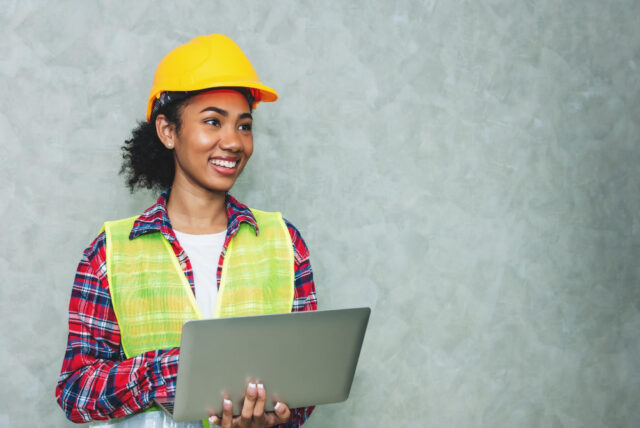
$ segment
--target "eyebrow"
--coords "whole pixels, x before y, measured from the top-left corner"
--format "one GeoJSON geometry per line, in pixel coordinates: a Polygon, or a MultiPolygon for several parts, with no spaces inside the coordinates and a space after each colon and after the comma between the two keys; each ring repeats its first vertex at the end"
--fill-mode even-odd
{"type": "MultiPolygon", "coordinates": [[[[223,116],[223,117],[227,117],[230,115],[229,114],[226,110],[218,108],[219,107],[210,106],[205,108],[199,113],[203,113],[207,111],[212,111],[217,113],[223,116]]],[[[252,119],[252,115],[249,113],[244,112],[246,113],[242,113],[239,117],[239,119],[242,119],[247,118],[252,119]]]]}

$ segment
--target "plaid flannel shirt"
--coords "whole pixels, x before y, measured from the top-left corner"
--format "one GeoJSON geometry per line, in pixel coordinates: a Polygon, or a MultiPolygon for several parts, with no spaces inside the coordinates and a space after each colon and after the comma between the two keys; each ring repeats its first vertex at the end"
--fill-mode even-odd
{"type": "MultiPolygon", "coordinates": [[[[106,239],[103,231],[85,251],[78,267],[72,291],[69,309],[69,332],[66,351],[56,392],[57,401],[71,421],[82,422],[123,417],[140,411],[152,405],[155,398],[171,397],[175,394],[179,348],[153,350],[131,358],[126,358],[121,343],[120,332],[111,301],[106,269],[106,239]]],[[[168,190],[163,192],[155,204],[149,208],[135,221],[130,234],[130,240],[147,233],[160,232],[169,241],[195,294],[192,265],[174,234],[166,209],[169,194],[168,190]]],[[[292,312],[316,310],[317,302],[308,250],[298,230],[285,220],[292,240],[294,252],[295,288],[292,312]]],[[[217,278],[219,287],[223,261],[227,247],[242,222],[258,227],[250,209],[227,194],[226,203],[228,222],[227,233],[217,268],[217,278]]],[[[297,427],[303,424],[314,409],[310,408],[292,409],[292,420],[281,427],[297,427]]]]}

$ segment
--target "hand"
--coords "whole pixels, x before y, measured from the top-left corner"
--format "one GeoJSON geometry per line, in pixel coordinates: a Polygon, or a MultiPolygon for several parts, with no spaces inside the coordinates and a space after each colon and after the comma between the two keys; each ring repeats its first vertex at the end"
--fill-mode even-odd
{"type": "Polygon", "coordinates": [[[279,424],[288,422],[291,417],[291,412],[287,405],[278,401],[275,406],[275,412],[264,412],[266,400],[266,392],[263,384],[249,383],[245,396],[241,416],[233,417],[233,408],[231,400],[225,399],[223,403],[222,418],[218,415],[211,415],[209,420],[212,424],[221,426],[223,428],[260,428],[271,427],[279,424]]]}

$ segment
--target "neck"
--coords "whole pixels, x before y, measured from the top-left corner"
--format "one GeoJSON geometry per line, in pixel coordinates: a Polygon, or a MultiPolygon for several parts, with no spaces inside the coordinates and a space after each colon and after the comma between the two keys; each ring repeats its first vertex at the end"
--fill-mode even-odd
{"type": "Polygon", "coordinates": [[[199,188],[193,188],[190,186],[186,186],[176,180],[173,184],[167,205],[167,211],[173,228],[178,231],[190,234],[207,234],[218,233],[226,230],[227,224],[227,220],[225,192],[214,192],[199,188]]]}

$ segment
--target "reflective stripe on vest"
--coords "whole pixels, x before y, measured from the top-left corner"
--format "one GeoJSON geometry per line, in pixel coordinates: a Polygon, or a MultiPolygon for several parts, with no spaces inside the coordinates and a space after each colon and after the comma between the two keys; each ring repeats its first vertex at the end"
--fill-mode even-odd
{"type": "MultiPolygon", "coordinates": [[[[128,358],[153,350],[180,346],[181,326],[185,321],[202,317],[189,283],[169,243],[160,232],[146,233],[129,241],[129,235],[136,217],[105,223],[107,272],[112,303],[120,330],[123,349],[128,358]]],[[[226,250],[214,317],[226,317],[291,312],[294,294],[294,258],[291,237],[280,213],[270,213],[252,209],[259,229],[258,236],[250,224],[242,223],[226,250]]]]}

